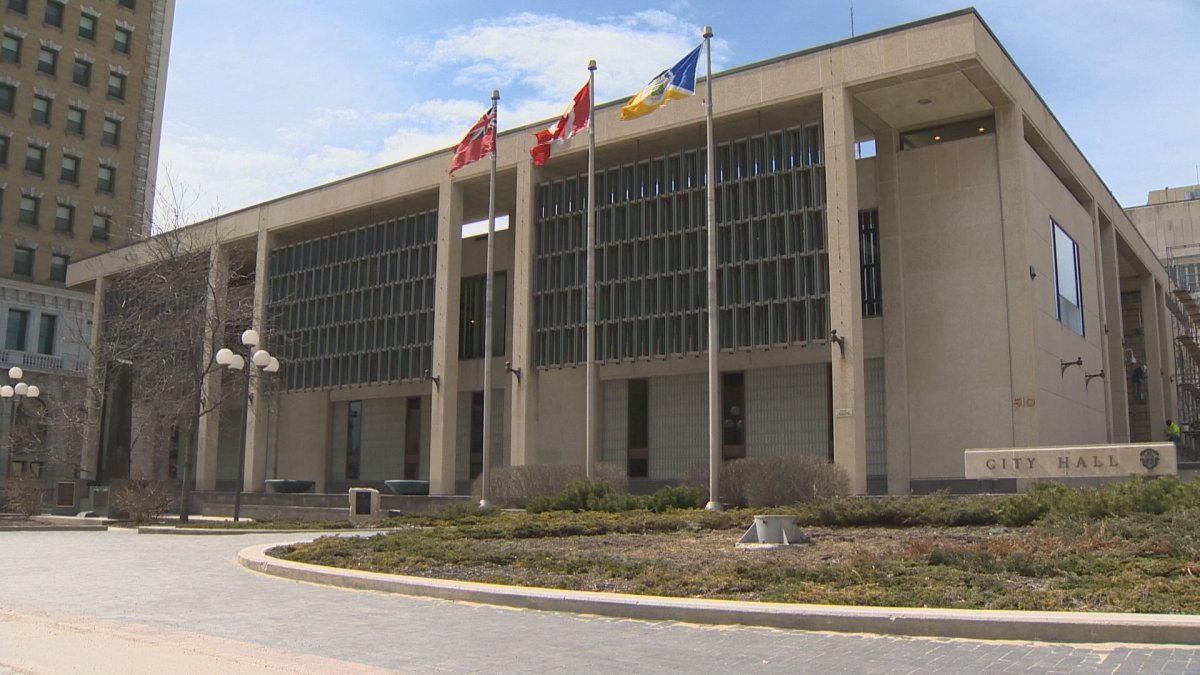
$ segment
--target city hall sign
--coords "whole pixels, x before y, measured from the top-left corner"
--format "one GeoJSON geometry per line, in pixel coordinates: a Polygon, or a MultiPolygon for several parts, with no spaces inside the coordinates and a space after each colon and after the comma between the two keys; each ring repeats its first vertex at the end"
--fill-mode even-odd
{"type": "Polygon", "coordinates": [[[969,449],[964,452],[965,477],[979,479],[1016,478],[1077,478],[1173,475],[1177,473],[1176,449],[1173,443],[1157,443],[1088,445],[987,449],[969,449]]]}

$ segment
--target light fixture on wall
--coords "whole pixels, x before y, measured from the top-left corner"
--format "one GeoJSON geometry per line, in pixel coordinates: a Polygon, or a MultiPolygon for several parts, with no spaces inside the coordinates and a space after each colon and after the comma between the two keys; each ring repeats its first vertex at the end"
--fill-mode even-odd
{"type": "Polygon", "coordinates": [[[836,329],[831,331],[830,340],[838,344],[839,348],[840,348],[842,357],[845,358],[845,344],[846,340],[844,336],[839,336],[836,329]]]}
{"type": "Polygon", "coordinates": [[[1092,379],[1097,378],[1105,379],[1105,372],[1103,368],[1099,372],[1095,373],[1087,373],[1085,370],[1085,389],[1089,384],[1092,379]]]}
{"type": "Polygon", "coordinates": [[[1065,376],[1065,371],[1069,368],[1073,366],[1079,366],[1082,370],[1083,362],[1081,355],[1080,357],[1073,361],[1060,361],[1060,376],[1065,376]]]}
{"type": "Polygon", "coordinates": [[[436,375],[433,375],[430,369],[426,369],[424,372],[424,380],[433,382],[436,388],[440,391],[440,376],[436,375]]]}
{"type": "Polygon", "coordinates": [[[521,369],[512,367],[511,361],[505,361],[505,368],[506,372],[511,373],[516,376],[517,382],[519,385],[521,382],[521,369]]]}

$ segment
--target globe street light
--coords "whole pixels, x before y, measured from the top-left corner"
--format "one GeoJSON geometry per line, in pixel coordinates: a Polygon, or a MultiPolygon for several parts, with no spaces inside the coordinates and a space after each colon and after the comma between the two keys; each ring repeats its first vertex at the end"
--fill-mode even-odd
{"type": "Polygon", "coordinates": [[[23,370],[18,366],[12,366],[8,372],[8,378],[13,384],[6,384],[0,387],[0,398],[8,400],[10,405],[10,410],[8,436],[8,458],[5,464],[4,473],[6,479],[10,477],[15,449],[15,437],[14,432],[16,420],[15,416],[19,399],[37,399],[40,395],[39,387],[20,381],[24,375],[23,370]]]}
{"type": "Polygon", "coordinates": [[[250,396],[251,369],[246,367],[248,363],[267,373],[278,372],[280,365],[279,361],[264,349],[257,349],[261,338],[255,329],[246,329],[241,336],[241,342],[245,350],[246,358],[228,348],[219,349],[215,355],[215,361],[220,365],[234,371],[241,371],[245,369],[238,461],[237,482],[235,489],[233,519],[236,523],[240,517],[241,496],[244,487],[245,457],[250,396]]]}

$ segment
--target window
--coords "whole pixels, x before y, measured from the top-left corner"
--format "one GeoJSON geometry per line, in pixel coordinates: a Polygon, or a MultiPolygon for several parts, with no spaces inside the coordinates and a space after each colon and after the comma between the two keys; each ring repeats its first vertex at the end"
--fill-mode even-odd
{"type": "Polygon", "coordinates": [[[0,111],[8,113],[13,113],[14,107],[16,89],[13,85],[7,84],[0,84],[0,111]]]}
{"type": "Polygon", "coordinates": [[[97,190],[102,192],[113,193],[115,189],[115,170],[112,166],[100,165],[98,170],[97,179],[97,190]]]}
{"type": "Polygon", "coordinates": [[[111,224],[111,218],[106,214],[97,212],[93,214],[92,227],[91,239],[95,240],[108,241],[111,224]]]}
{"type": "Polygon", "coordinates": [[[1057,302],[1057,319],[1080,336],[1084,336],[1084,329],[1081,298],[1080,265],[1078,244],[1052,219],[1054,265],[1057,302]]]}
{"type": "Polygon", "coordinates": [[[108,145],[119,146],[120,140],[121,121],[106,118],[103,125],[102,136],[102,143],[108,145]]]}
{"type": "Polygon", "coordinates": [[[26,344],[26,336],[28,324],[28,311],[24,310],[9,309],[8,316],[5,347],[10,350],[19,351],[24,351],[26,344]]]}
{"type": "Polygon", "coordinates": [[[82,136],[84,133],[84,125],[86,117],[86,110],[73,106],[68,109],[67,117],[66,132],[82,136]]]}
{"type": "Polygon", "coordinates": [[[74,62],[72,81],[74,84],[85,87],[90,87],[91,70],[92,66],[89,62],[81,58],[77,57],[74,62]]]}
{"type": "Polygon", "coordinates": [[[79,158],[71,155],[64,154],[62,161],[62,166],[60,176],[60,180],[68,182],[78,184],[79,176],[79,158]]]}
{"type": "Polygon", "coordinates": [[[22,14],[27,14],[27,0],[7,0],[7,6],[8,10],[22,14]]]}
{"type": "MultiPolygon", "coordinates": [[[[53,355],[54,351],[57,317],[53,315],[42,314],[40,318],[38,341],[38,353],[49,355],[53,355]]],[[[63,269],[63,279],[65,282],[65,263],[63,269]]]]}
{"type": "Polygon", "coordinates": [[[64,7],[63,3],[56,0],[47,0],[44,16],[44,23],[52,26],[61,28],[63,24],[64,12],[64,7]]]}
{"type": "Polygon", "coordinates": [[[44,174],[45,154],[45,149],[40,147],[31,145],[27,147],[27,153],[25,166],[25,170],[37,174],[44,174]]]}
{"type": "Polygon", "coordinates": [[[118,26],[115,31],[113,45],[113,50],[120,53],[129,54],[131,50],[131,45],[132,31],[118,26]]]}
{"type": "Polygon", "coordinates": [[[863,318],[881,316],[881,277],[878,208],[859,212],[862,313],[863,318]]]}
{"type": "Polygon", "coordinates": [[[40,199],[34,196],[25,195],[21,197],[18,222],[22,224],[36,226],[37,222],[40,199]]]}
{"type": "Polygon", "coordinates": [[[0,134],[0,166],[7,165],[8,161],[9,137],[4,135],[0,134]]]}
{"type": "Polygon", "coordinates": [[[79,37],[92,40],[95,40],[96,17],[86,14],[82,14],[80,20],[78,33],[79,37]]]}
{"type": "Polygon", "coordinates": [[[118,0],[118,5],[131,10],[135,9],[135,0],[118,0]]]}
{"type": "Polygon", "coordinates": [[[469,476],[472,481],[481,474],[483,466],[483,421],[485,404],[483,391],[473,391],[471,395],[469,448],[469,476]]]}
{"type": "Polygon", "coordinates": [[[627,411],[628,419],[627,439],[628,443],[627,456],[627,475],[631,478],[648,478],[648,426],[649,410],[648,379],[633,379],[628,381],[627,411]]]}
{"type": "Polygon", "coordinates": [[[726,460],[744,458],[746,454],[745,449],[746,430],[745,385],[744,373],[740,372],[722,373],[721,403],[722,425],[722,459],[726,460]]]}
{"type": "Polygon", "coordinates": [[[67,267],[70,261],[70,257],[66,255],[56,254],[52,255],[50,270],[50,281],[65,282],[67,267]]]}
{"type": "Polygon", "coordinates": [[[345,473],[347,480],[357,480],[360,476],[362,430],[362,401],[349,401],[348,408],[345,473]]]}
{"type": "Polygon", "coordinates": [[[39,49],[37,69],[39,72],[53,76],[56,72],[58,51],[44,46],[39,49]]]}
{"type": "Polygon", "coordinates": [[[13,274],[23,276],[32,276],[33,266],[34,249],[27,247],[17,246],[15,250],[13,270],[13,274]]]}
{"type": "Polygon", "coordinates": [[[50,120],[52,101],[49,97],[37,95],[35,95],[33,101],[31,116],[31,121],[35,123],[44,124],[49,124],[50,120]]]}
{"type": "MultiPolygon", "coordinates": [[[[485,355],[484,346],[485,292],[486,274],[462,279],[460,296],[459,359],[481,358],[485,355]]],[[[506,352],[504,343],[506,314],[506,274],[502,272],[495,272],[493,284],[493,356],[501,356],[506,352]]]]}
{"type": "Polygon", "coordinates": [[[62,233],[69,233],[73,232],[75,210],[74,206],[67,204],[59,204],[56,209],[55,228],[55,232],[62,233]]]}
{"type": "Polygon", "coordinates": [[[16,63],[20,63],[20,53],[22,42],[22,38],[9,34],[5,34],[2,40],[0,40],[0,61],[16,63]]]}
{"type": "Polygon", "coordinates": [[[108,86],[108,96],[123,100],[125,95],[125,90],[126,76],[120,73],[115,72],[111,72],[109,77],[108,86]]]}

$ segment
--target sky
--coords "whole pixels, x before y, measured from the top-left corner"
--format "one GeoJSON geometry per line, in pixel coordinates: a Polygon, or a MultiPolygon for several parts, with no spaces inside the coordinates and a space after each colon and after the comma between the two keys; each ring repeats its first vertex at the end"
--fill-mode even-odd
{"type": "MultiPolygon", "coordinates": [[[[851,0],[796,0],[771,2],[715,0],[581,3],[430,0],[177,0],[169,65],[159,164],[159,187],[176,192],[189,221],[210,217],[454,145],[489,105],[491,90],[501,90],[500,130],[557,117],[586,79],[588,58],[597,59],[596,102],[625,99],[699,43],[704,24],[714,26],[714,72],[851,37],[851,0]]],[[[1124,207],[1144,204],[1148,190],[1200,183],[1200,88],[1195,85],[1200,69],[1200,1],[1186,0],[977,0],[974,6],[1124,207]]],[[[853,0],[853,30],[856,36],[967,7],[945,0],[853,0]]]]}

